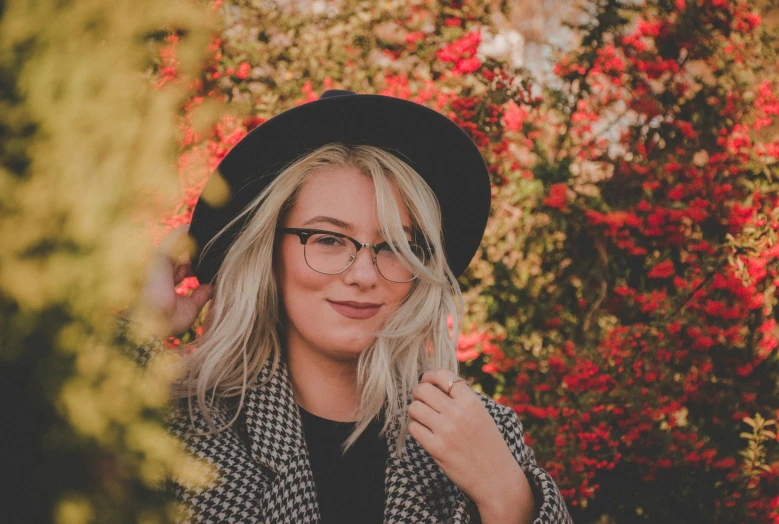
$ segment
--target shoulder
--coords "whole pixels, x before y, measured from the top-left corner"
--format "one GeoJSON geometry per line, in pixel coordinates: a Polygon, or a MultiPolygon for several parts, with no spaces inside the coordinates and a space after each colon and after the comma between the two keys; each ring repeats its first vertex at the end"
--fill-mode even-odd
{"type": "Polygon", "coordinates": [[[504,439],[514,454],[519,456],[526,460],[534,460],[535,458],[532,449],[525,444],[523,427],[516,413],[512,407],[501,404],[483,393],[476,391],[477,394],[487,410],[490,414],[503,435],[504,439]]]}
{"type": "Polygon", "coordinates": [[[521,425],[515,411],[509,406],[504,405],[497,402],[493,399],[481,392],[475,391],[479,398],[498,426],[508,426],[512,429],[519,429],[521,432],[521,425]]]}
{"type": "Polygon", "coordinates": [[[490,397],[483,393],[478,391],[474,391],[479,397],[482,402],[488,410],[494,416],[504,416],[508,414],[515,414],[511,407],[500,404],[490,397]]]}

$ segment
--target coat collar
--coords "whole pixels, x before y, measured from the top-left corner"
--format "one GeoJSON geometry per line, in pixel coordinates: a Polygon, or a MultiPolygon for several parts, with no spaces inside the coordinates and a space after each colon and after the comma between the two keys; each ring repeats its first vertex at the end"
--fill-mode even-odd
{"type": "MultiPolygon", "coordinates": [[[[260,372],[258,384],[247,391],[244,409],[251,457],[276,474],[262,496],[262,505],[267,521],[274,521],[278,517],[289,522],[318,522],[320,518],[313,478],[300,414],[291,389],[288,366],[282,357],[275,373],[271,374],[272,362],[270,357],[260,372]]],[[[467,500],[457,490],[432,457],[410,434],[406,438],[407,455],[399,460],[395,455],[395,443],[399,430],[397,422],[387,432],[388,457],[385,469],[385,522],[440,522],[436,514],[442,498],[453,497],[448,503],[455,505],[452,522],[467,522],[467,500]]]]}

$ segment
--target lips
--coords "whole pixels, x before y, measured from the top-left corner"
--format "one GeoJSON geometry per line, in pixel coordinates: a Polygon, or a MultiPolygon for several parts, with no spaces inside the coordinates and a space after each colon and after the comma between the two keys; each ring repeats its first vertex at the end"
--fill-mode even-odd
{"type": "Polygon", "coordinates": [[[340,302],[328,301],[332,308],[337,312],[348,318],[357,319],[365,319],[370,318],[377,314],[381,306],[381,304],[362,302],[356,302],[350,301],[340,302]]]}

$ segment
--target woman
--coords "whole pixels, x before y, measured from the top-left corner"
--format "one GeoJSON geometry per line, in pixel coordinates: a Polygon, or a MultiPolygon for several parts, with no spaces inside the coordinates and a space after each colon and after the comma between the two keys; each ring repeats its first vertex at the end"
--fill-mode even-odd
{"type": "Polygon", "coordinates": [[[456,374],[455,346],[463,302],[456,279],[478,249],[489,211],[490,185],[484,161],[474,143],[451,120],[421,105],[394,98],[332,90],[315,101],[285,112],[256,128],[227,155],[203,191],[187,231],[197,248],[191,262],[169,254],[186,227],[179,228],[162,242],[136,306],[127,315],[156,335],[146,340],[145,350],[161,350],[160,339],[189,329],[207,300],[213,297],[197,349],[182,356],[183,379],[175,385],[175,395],[185,403],[170,416],[170,427],[211,469],[204,486],[173,478],[172,493],[187,507],[188,519],[200,522],[571,522],[563,500],[551,477],[536,464],[514,411],[469,388],[456,374]],[[176,296],[173,286],[191,273],[202,283],[189,297],[176,296]],[[229,199],[217,197],[227,187],[229,199]]]}

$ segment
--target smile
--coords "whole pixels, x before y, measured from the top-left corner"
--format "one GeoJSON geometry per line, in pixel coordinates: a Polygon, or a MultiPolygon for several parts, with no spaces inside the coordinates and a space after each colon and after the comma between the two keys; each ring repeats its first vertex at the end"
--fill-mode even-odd
{"type": "Polygon", "coordinates": [[[348,318],[357,319],[367,319],[372,317],[377,314],[381,306],[381,305],[360,306],[356,306],[345,303],[341,303],[328,301],[332,308],[339,313],[348,318]]]}

